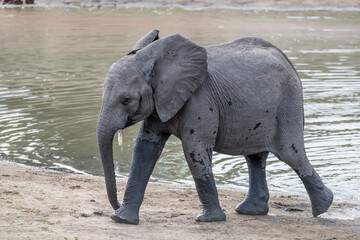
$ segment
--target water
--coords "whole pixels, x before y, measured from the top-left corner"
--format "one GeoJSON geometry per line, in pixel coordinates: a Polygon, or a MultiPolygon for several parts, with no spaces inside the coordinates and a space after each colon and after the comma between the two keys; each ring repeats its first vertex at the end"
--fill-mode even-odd
{"type": "MultiPolygon", "coordinates": [[[[142,35],[155,28],[160,29],[161,37],[178,32],[202,46],[223,43],[242,36],[257,36],[270,41],[285,51],[297,69],[303,82],[306,125],[305,130],[305,142],[309,158],[325,182],[334,192],[336,201],[360,202],[359,184],[360,126],[360,11],[272,11],[207,9],[190,11],[174,8],[115,8],[30,8],[0,9],[0,159],[54,169],[67,170],[87,174],[102,175],[102,167],[97,148],[95,132],[97,117],[100,106],[103,80],[110,65],[118,58],[128,53],[133,45],[142,35]]],[[[171,137],[153,173],[153,179],[183,182],[191,181],[191,175],[186,164],[179,139],[171,137]]],[[[248,184],[247,168],[243,156],[230,156],[214,153],[213,166],[217,184],[245,188],[248,184]]],[[[268,160],[267,177],[270,188],[279,191],[305,193],[305,189],[296,175],[287,165],[270,156],[268,160]]],[[[115,163],[117,174],[126,176],[129,172],[133,143],[139,128],[139,123],[125,131],[123,148],[115,148],[115,163]]]]}

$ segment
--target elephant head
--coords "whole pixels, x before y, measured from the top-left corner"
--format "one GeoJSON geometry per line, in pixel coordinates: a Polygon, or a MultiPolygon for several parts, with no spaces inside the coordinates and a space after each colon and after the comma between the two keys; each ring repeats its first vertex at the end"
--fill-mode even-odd
{"type": "Polygon", "coordinates": [[[112,141],[116,132],[145,119],[155,113],[163,123],[172,118],[183,106],[187,100],[192,94],[203,82],[207,75],[207,57],[206,50],[183,37],[179,35],[173,35],[158,40],[158,31],[154,30],[141,39],[134,47],[134,51],[116,61],[110,68],[106,77],[103,90],[102,104],[98,120],[97,129],[97,139],[103,166],[108,197],[111,204],[115,210],[120,207],[117,198],[115,175],[114,170],[112,141]]]}

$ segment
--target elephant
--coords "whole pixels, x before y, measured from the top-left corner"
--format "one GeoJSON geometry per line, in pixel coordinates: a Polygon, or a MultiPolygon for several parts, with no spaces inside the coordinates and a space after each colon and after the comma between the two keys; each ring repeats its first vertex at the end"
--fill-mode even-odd
{"type": "Polygon", "coordinates": [[[213,151],[231,155],[244,155],[247,163],[249,175],[249,188],[246,198],[235,207],[236,213],[251,215],[266,215],[268,211],[269,191],[267,186],[265,170],[267,157],[269,152],[288,165],[297,173],[309,195],[312,207],[312,213],[315,217],[327,211],[333,201],[333,193],[323,182],[308,160],[304,145],[304,117],[302,84],[295,68],[283,52],[267,41],[253,37],[244,37],[225,44],[202,47],[178,34],[159,38],[159,30],[152,30],[138,41],[128,55],[122,57],[112,64],[106,76],[103,88],[102,103],[96,128],[99,151],[103,166],[108,199],[115,211],[110,218],[119,223],[139,224],[139,211],[150,176],[169,136],[173,135],[180,139],[188,166],[191,172],[202,207],[202,211],[195,219],[200,222],[225,221],[226,216],[220,205],[211,165],[213,151]],[[143,121],[134,146],[131,167],[122,204],[118,203],[113,157],[113,140],[116,133],[140,121],[143,121]]]}

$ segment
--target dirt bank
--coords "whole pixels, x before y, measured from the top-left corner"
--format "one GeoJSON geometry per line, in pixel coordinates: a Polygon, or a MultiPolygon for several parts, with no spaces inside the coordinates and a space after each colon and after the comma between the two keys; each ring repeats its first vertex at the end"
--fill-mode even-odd
{"type": "MultiPolygon", "coordinates": [[[[270,207],[270,214],[266,216],[246,216],[235,214],[234,207],[244,198],[245,193],[238,190],[226,189],[219,189],[219,195],[222,206],[227,213],[227,222],[205,223],[198,223],[193,220],[201,210],[195,189],[179,185],[159,183],[150,183],[147,190],[145,199],[140,212],[140,224],[136,226],[119,224],[112,221],[108,216],[112,211],[107,199],[102,177],[78,175],[50,171],[11,164],[0,161],[0,239],[171,239],[360,239],[360,219],[352,220],[334,220],[311,217],[311,211],[308,199],[297,196],[271,194],[270,207]]],[[[123,196],[124,179],[118,179],[119,195],[123,196]]],[[[351,207],[335,203],[330,209],[351,207]]]]}
{"type": "Polygon", "coordinates": [[[360,7],[360,2],[357,0],[320,0],[316,1],[308,0],[252,0],[248,1],[244,0],[215,0],[217,1],[209,0],[164,0],[166,1],[158,0],[91,0],[93,1],[85,0],[35,0],[35,4],[75,4],[79,5],[88,4],[93,4],[97,5],[102,4],[108,4],[125,5],[132,6],[130,5],[141,6],[172,6],[197,7],[220,7],[243,8],[271,8],[316,7],[328,7],[347,8],[360,7]]]}

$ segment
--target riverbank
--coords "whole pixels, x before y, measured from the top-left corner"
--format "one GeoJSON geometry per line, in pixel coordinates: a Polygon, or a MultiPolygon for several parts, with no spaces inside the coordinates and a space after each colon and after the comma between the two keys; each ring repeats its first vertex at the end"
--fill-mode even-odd
{"type": "Polygon", "coordinates": [[[165,0],[167,1],[158,0],[89,0],[35,0],[35,5],[57,5],[59,4],[87,6],[91,5],[102,6],[112,6],[117,5],[124,6],[147,7],[157,6],[162,7],[175,6],[189,8],[205,8],[203,7],[222,8],[278,8],[282,9],[295,8],[338,8],[342,9],[353,8],[360,8],[360,2],[356,0],[325,0],[311,1],[307,0],[303,1],[299,0],[254,0],[248,1],[226,0],[219,1],[205,0],[165,0]]]}
{"type": "MultiPolygon", "coordinates": [[[[360,219],[350,220],[345,220],[318,218],[311,217],[311,208],[308,199],[301,196],[271,193],[270,206],[270,214],[266,216],[245,216],[236,214],[234,207],[245,197],[246,193],[238,190],[219,188],[219,194],[220,202],[227,215],[227,222],[205,223],[198,223],[193,220],[201,209],[195,188],[180,185],[150,182],[140,213],[140,224],[136,226],[119,224],[112,221],[109,217],[112,211],[107,199],[103,177],[78,175],[52,171],[19,165],[0,161],[0,235],[0,239],[133,239],[304,239],[360,239],[360,219]]],[[[126,179],[118,179],[118,194],[122,197],[126,179]]],[[[340,208],[351,208],[350,205],[334,203],[329,211],[334,211],[340,208]]]]}

